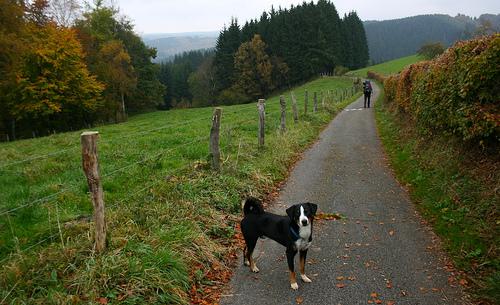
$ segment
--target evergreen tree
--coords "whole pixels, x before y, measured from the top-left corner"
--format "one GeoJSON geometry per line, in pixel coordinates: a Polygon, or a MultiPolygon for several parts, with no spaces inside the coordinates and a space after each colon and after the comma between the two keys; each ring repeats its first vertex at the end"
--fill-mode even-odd
{"type": "MultiPolygon", "coordinates": [[[[252,20],[243,26],[240,36],[243,43],[249,41],[255,34],[259,34],[267,46],[266,51],[272,59],[273,64],[278,63],[286,64],[286,80],[273,78],[273,86],[279,87],[301,82],[323,72],[332,72],[336,66],[345,65],[352,67],[364,66],[367,62],[368,52],[364,30],[361,22],[355,13],[351,13],[341,20],[333,3],[328,0],[319,0],[316,4],[311,2],[285,9],[272,7],[269,12],[264,12],[258,20],[252,20]]],[[[216,54],[215,66],[218,71],[230,71],[230,64],[219,60],[224,52],[217,52],[227,46],[227,35],[228,30],[224,29],[221,33],[216,54]]],[[[232,73],[222,73],[218,79],[220,79],[225,75],[222,88],[226,88],[236,80],[226,77],[232,73]]]]}
{"type": "MultiPolygon", "coordinates": [[[[214,74],[213,67],[213,50],[196,50],[183,53],[175,56],[172,62],[162,63],[160,67],[159,78],[162,84],[168,88],[167,92],[164,99],[164,107],[167,108],[178,106],[187,106],[191,104],[194,93],[191,89],[191,85],[188,81],[194,72],[195,74],[206,61],[210,61],[212,67],[203,70],[210,70],[210,74],[214,74]]],[[[210,96],[213,93],[209,93],[210,96]]]]}
{"type": "Polygon", "coordinates": [[[234,56],[239,47],[241,42],[240,33],[240,28],[236,19],[232,19],[229,28],[224,28],[221,32],[216,43],[214,63],[217,88],[219,92],[230,87],[234,81],[234,56]]]}

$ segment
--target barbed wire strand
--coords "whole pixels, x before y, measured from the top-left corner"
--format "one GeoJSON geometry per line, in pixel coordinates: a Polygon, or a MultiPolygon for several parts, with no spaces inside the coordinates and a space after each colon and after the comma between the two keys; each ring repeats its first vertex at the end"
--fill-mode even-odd
{"type": "MultiPolygon", "coordinates": [[[[169,128],[177,127],[208,119],[203,116],[202,117],[188,121],[180,122],[177,124],[168,124],[158,127],[147,130],[125,135],[121,137],[115,138],[111,141],[107,142],[103,142],[103,144],[111,144],[117,142],[114,140],[121,140],[125,138],[129,138],[134,136],[147,134],[152,132],[169,128]]],[[[56,156],[66,152],[80,148],[80,146],[76,146],[60,150],[50,153],[42,155],[39,155],[5,164],[0,164],[0,169],[36,160],[45,159],[49,157],[56,156]]],[[[239,111],[233,111],[228,114],[234,114],[239,113],[239,111]]]]}
{"type": "MultiPolygon", "coordinates": [[[[47,241],[52,239],[58,235],[60,233],[56,233],[49,236],[44,239],[39,241],[36,243],[18,251],[15,253],[23,253],[47,241]]],[[[0,261],[1,265],[2,264],[6,261],[9,260],[14,253],[10,253],[9,256],[6,257],[0,261]]]]}
{"type": "Polygon", "coordinates": [[[0,212],[0,216],[6,215],[11,213],[15,211],[32,205],[38,202],[44,202],[56,196],[66,192],[74,189],[78,187],[78,185],[73,185],[69,187],[55,193],[46,196],[41,198],[36,199],[16,207],[11,209],[0,212]]]}
{"type": "Polygon", "coordinates": [[[4,303],[8,297],[19,283],[20,283],[20,281],[19,279],[7,294],[2,300],[1,302],[0,300],[0,304],[4,304],[4,303]]]}
{"type": "MultiPolygon", "coordinates": [[[[125,166],[112,171],[112,172],[103,175],[102,178],[106,178],[111,176],[126,169],[130,168],[138,164],[144,163],[153,159],[157,158],[166,153],[176,150],[185,146],[193,144],[201,141],[207,137],[199,137],[194,140],[163,151],[159,153],[142,160],[129,164],[125,166]]],[[[26,207],[31,206],[39,202],[41,203],[51,199],[61,194],[70,191],[80,186],[78,185],[73,185],[60,191],[25,203],[19,206],[0,212],[0,216],[8,214],[26,207]]]]}
{"type": "Polygon", "coordinates": [[[204,135],[203,137],[199,137],[192,141],[164,150],[163,151],[152,156],[150,156],[145,159],[132,163],[120,168],[114,170],[110,172],[103,175],[102,178],[110,177],[111,176],[117,173],[134,166],[140,164],[141,164],[159,157],[169,152],[171,152],[189,145],[200,142],[208,138],[204,135]]]}
{"type": "Polygon", "coordinates": [[[79,148],[79,146],[75,146],[75,147],[65,149],[57,151],[43,155],[40,155],[13,162],[5,164],[0,165],[0,169],[23,163],[34,161],[34,160],[45,159],[49,157],[56,156],[69,151],[79,148]]]}

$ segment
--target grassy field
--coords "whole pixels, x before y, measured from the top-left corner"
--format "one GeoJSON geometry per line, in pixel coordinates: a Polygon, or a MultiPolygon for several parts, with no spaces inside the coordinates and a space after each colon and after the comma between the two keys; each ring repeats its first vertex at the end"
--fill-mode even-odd
{"type": "Polygon", "coordinates": [[[213,108],[164,111],[135,116],[125,123],[94,128],[100,132],[98,151],[107,208],[108,236],[108,250],[101,256],[92,251],[92,209],[81,165],[80,131],[54,135],[49,137],[0,144],[0,303],[15,304],[56,304],[106,302],[125,304],[147,303],[152,304],[187,303],[190,295],[209,292],[198,290],[212,281],[209,270],[227,271],[225,261],[233,246],[231,242],[240,211],[240,201],[245,195],[263,196],[272,190],[273,185],[286,177],[288,168],[338,110],[351,102],[354,96],[339,103],[337,98],[327,101],[327,108],[312,114],[313,92],[353,87],[350,78],[322,78],[294,89],[298,102],[300,121],[295,125],[292,118],[289,92],[285,93],[287,100],[287,133],[279,132],[279,103],[277,95],[266,102],[266,145],[264,149],[257,148],[257,126],[258,116],[256,103],[223,107],[221,130],[222,170],[219,174],[209,170],[208,139],[213,108]],[[304,115],[304,92],[309,90],[309,113],[304,115]]]}
{"type": "Polygon", "coordinates": [[[387,75],[400,72],[402,69],[408,65],[424,60],[424,59],[417,55],[409,56],[397,59],[357,70],[348,72],[347,75],[350,76],[366,77],[368,71],[373,71],[383,75],[387,75]]]}

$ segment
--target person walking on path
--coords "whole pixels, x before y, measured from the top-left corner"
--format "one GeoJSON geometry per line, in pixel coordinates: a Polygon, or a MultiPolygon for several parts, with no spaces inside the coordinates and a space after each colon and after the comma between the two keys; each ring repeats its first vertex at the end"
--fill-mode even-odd
{"type": "Polygon", "coordinates": [[[370,100],[372,92],[372,88],[371,84],[369,80],[365,80],[363,83],[364,99],[364,108],[370,108],[370,100]]]}

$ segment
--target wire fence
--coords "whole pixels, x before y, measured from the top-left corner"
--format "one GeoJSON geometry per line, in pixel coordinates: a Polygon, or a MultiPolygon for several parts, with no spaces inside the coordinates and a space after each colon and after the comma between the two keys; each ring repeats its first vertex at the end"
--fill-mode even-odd
{"type": "MultiPolygon", "coordinates": [[[[13,252],[0,248],[0,254],[5,257],[0,260],[1,266],[16,254],[25,253],[39,246],[52,242],[59,236],[64,247],[61,223],[72,219],[66,217],[61,220],[61,210],[65,208],[58,201],[59,196],[73,191],[78,198],[88,196],[86,188],[82,188],[82,182],[68,185],[61,190],[45,196],[24,202],[14,207],[0,211],[0,217],[8,220],[8,227],[10,227],[13,252]],[[20,248],[19,237],[15,232],[15,226],[11,222],[11,217],[15,218],[18,211],[32,207],[44,206],[47,202],[54,202],[56,209],[55,216],[58,225],[47,207],[49,234],[40,239],[24,243],[26,247],[20,248]],[[81,193],[76,192],[80,187],[81,193]]],[[[209,128],[213,119],[207,115],[199,118],[168,124],[145,130],[118,136],[114,136],[111,140],[107,140],[104,133],[101,137],[99,145],[110,145],[116,143],[128,143],[144,135],[161,131],[166,132],[182,126],[192,126],[206,121],[202,125],[208,129],[202,131],[205,135],[194,138],[186,142],[176,144],[153,154],[141,157],[137,160],[109,170],[102,174],[101,178],[105,181],[113,181],[113,177],[120,173],[128,172],[133,168],[151,161],[159,161],[163,158],[169,158],[180,157],[175,154],[188,147],[199,146],[204,143],[207,148],[200,151],[196,157],[201,159],[210,154],[209,147],[209,128]]],[[[258,116],[256,104],[251,104],[238,108],[237,110],[224,113],[224,118],[231,123],[222,125],[220,132],[228,136],[223,139],[226,143],[226,150],[233,137],[232,133],[243,135],[254,131],[258,124],[258,116]],[[240,120],[236,120],[243,112],[255,108],[255,116],[240,120]]],[[[185,165],[175,169],[157,172],[146,179],[154,178],[152,182],[136,190],[126,192],[119,198],[107,205],[107,209],[113,209],[124,203],[127,198],[131,198],[166,181],[158,176],[178,173],[192,166],[193,160],[188,158],[185,165]]],[[[25,163],[40,161],[79,149],[79,145],[45,154],[38,155],[4,164],[0,164],[0,169],[19,166],[25,163]]],[[[350,89],[345,91],[335,93],[329,92],[322,96],[330,106],[357,93],[358,89],[350,89]]],[[[280,128],[275,118],[279,120],[281,113],[278,104],[273,104],[266,112],[266,116],[275,120],[269,123],[273,128],[280,128]]],[[[293,126],[292,114],[288,110],[287,117],[289,126],[293,126]]],[[[318,94],[318,105],[320,109],[324,103],[318,94]]],[[[312,106],[312,95],[308,103],[312,106]]],[[[170,134],[174,138],[179,136],[170,134]]],[[[4,237],[9,234],[3,232],[4,237]]],[[[248,135],[247,140],[252,138],[248,135]]],[[[290,102],[287,107],[290,109],[290,102]]]]}

